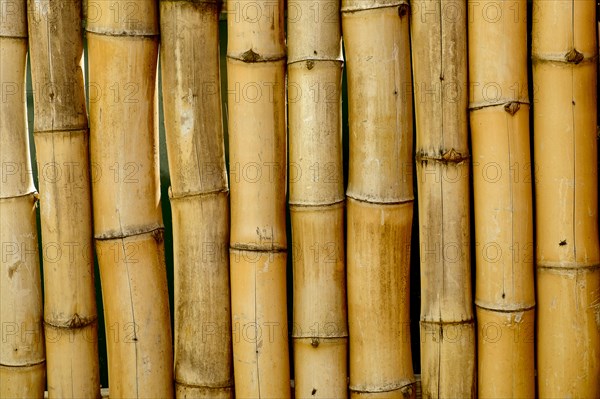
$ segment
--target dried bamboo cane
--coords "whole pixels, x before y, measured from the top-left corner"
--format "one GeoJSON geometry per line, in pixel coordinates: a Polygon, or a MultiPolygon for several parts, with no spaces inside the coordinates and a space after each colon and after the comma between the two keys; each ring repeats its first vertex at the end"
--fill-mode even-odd
{"type": "Polygon", "coordinates": [[[228,90],[228,111],[231,201],[230,267],[231,278],[234,379],[236,398],[285,398],[290,396],[286,292],[286,265],[287,251],[285,211],[286,201],[286,125],[285,102],[285,54],[283,16],[283,1],[267,1],[234,0],[227,2],[228,39],[227,56],[228,90]]]}
{"type": "Polygon", "coordinates": [[[386,0],[372,1],[344,0],[342,4],[342,22],[347,61],[350,141],[349,178],[347,193],[347,276],[348,298],[350,393],[353,398],[393,398],[414,397],[415,393],[410,344],[409,315],[409,275],[411,231],[413,211],[412,166],[412,103],[408,4],[404,1],[386,0]]]}
{"type": "Polygon", "coordinates": [[[467,83],[467,30],[466,3],[462,1],[444,0],[437,2],[420,0],[412,2],[411,29],[416,126],[416,156],[419,211],[421,282],[421,373],[423,398],[476,397],[475,329],[472,306],[470,245],[468,124],[467,119],[468,96],[467,83]]]}
{"type": "Polygon", "coordinates": [[[81,28],[82,2],[78,1],[57,2],[28,0],[30,54],[34,95],[35,124],[34,131],[39,177],[45,296],[45,331],[48,373],[48,394],[50,398],[99,398],[100,392],[96,305],[93,263],[91,199],[89,167],[87,119],[82,66],[83,59],[83,38],[81,28]]]}
{"type": "Polygon", "coordinates": [[[469,25],[469,63],[471,92],[470,109],[474,174],[474,194],[477,274],[476,281],[476,303],[478,324],[478,398],[535,398],[534,361],[534,310],[535,302],[533,260],[533,226],[532,193],[529,130],[529,107],[527,73],[527,0],[516,0],[499,3],[489,1],[468,3],[471,13],[469,25]],[[492,14],[492,9],[500,10],[500,14],[492,14]]]}
{"type": "Polygon", "coordinates": [[[174,355],[176,396],[182,398],[231,398],[233,394],[233,381],[228,247],[229,237],[229,217],[228,186],[225,156],[221,101],[219,57],[219,4],[214,1],[202,2],[161,0],[161,58],[163,101],[171,183],[170,197],[173,216],[175,285],[175,351],[174,355]]]}
{"type": "Polygon", "coordinates": [[[168,398],[173,396],[173,372],[171,335],[160,200],[158,150],[158,134],[156,108],[156,80],[158,45],[158,17],[157,2],[150,0],[108,2],[101,0],[89,0],[87,18],[90,88],[90,152],[92,167],[92,182],[94,230],[102,287],[107,335],[109,385],[111,398],[168,398]]]}
{"type": "Polygon", "coordinates": [[[596,132],[597,114],[597,58],[595,4],[594,0],[584,0],[569,2],[553,0],[536,1],[533,4],[532,54],[535,104],[534,113],[534,150],[536,190],[537,264],[537,292],[538,314],[537,339],[538,395],[542,398],[569,397],[600,398],[600,248],[598,232],[598,181],[596,132]]]}
{"type": "Polygon", "coordinates": [[[345,280],[344,213],[344,200],[341,134],[341,78],[342,70],[340,8],[339,0],[322,0],[315,3],[300,0],[288,3],[288,86],[290,154],[290,209],[292,224],[294,315],[293,331],[295,374],[295,398],[347,398],[347,353],[348,339],[345,280]]]}
{"type": "Polygon", "coordinates": [[[36,220],[36,194],[32,175],[30,158],[25,95],[25,82],[27,47],[27,28],[26,1],[22,0],[3,4],[0,19],[0,136],[0,168],[1,172],[0,195],[0,321],[2,337],[0,344],[0,398],[43,398],[46,380],[45,375],[46,370],[44,349],[42,299],[36,220]]]}

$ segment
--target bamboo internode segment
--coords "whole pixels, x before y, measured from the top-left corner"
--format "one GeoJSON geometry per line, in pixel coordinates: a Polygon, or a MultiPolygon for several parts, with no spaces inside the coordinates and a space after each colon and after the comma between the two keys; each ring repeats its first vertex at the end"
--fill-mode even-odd
{"type": "Polygon", "coordinates": [[[464,1],[446,0],[435,2],[420,0],[411,2],[411,32],[416,125],[416,154],[420,242],[421,288],[421,373],[423,398],[450,397],[476,397],[475,328],[472,306],[471,281],[469,194],[468,114],[467,37],[467,7],[464,1]]]}
{"type": "Polygon", "coordinates": [[[597,74],[596,11],[595,2],[588,0],[569,2],[544,0],[534,2],[532,44],[533,74],[535,91],[534,128],[535,179],[536,185],[538,340],[537,368],[539,397],[565,397],[596,398],[600,396],[600,308],[597,303],[600,287],[600,249],[598,232],[597,105],[597,74]]]}
{"type": "Polygon", "coordinates": [[[90,146],[92,173],[94,231],[102,284],[107,334],[111,337],[107,340],[111,397],[145,397],[168,398],[173,396],[173,375],[172,348],[160,201],[156,88],[158,45],[158,5],[154,0],[126,1],[113,2],[88,0],[87,17],[90,87],[90,146]]]}
{"type": "Polygon", "coordinates": [[[351,397],[414,397],[415,393],[410,344],[409,315],[409,283],[410,245],[413,209],[412,168],[412,102],[408,4],[403,1],[342,1],[342,23],[347,62],[350,140],[349,179],[347,193],[347,262],[350,386],[351,397]]]}
{"type": "Polygon", "coordinates": [[[228,246],[229,242],[229,205],[222,116],[219,61],[219,5],[215,2],[175,1],[161,1],[161,51],[162,83],[165,124],[171,181],[170,195],[173,225],[175,284],[175,351],[174,355],[176,396],[183,398],[231,398],[233,394],[233,382],[230,291],[228,246]]]}
{"type": "Polygon", "coordinates": [[[48,370],[48,392],[50,398],[98,398],[100,394],[99,367],[97,332],[97,316],[94,279],[91,196],[89,164],[89,141],[83,77],[83,38],[81,27],[82,1],[55,2],[28,0],[30,55],[33,87],[38,88],[34,100],[34,132],[39,179],[45,298],[45,332],[48,370]]]}

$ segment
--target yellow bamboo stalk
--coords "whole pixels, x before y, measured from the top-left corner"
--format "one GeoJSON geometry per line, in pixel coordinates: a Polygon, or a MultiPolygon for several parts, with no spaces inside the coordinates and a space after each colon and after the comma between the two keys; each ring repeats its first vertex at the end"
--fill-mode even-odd
{"type": "Polygon", "coordinates": [[[35,89],[34,101],[35,119],[34,132],[39,178],[45,297],[45,331],[48,373],[48,394],[50,398],[98,398],[100,394],[97,323],[93,262],[91,201],[88,147],[88,130],[82,66],[83,60],[83,37],[81,29],[82,1],[57,2],[28,0],[30,54],[32,74],[32,84],[35,89]]]}
{"type": "Polygon", "coordinates": [[[221,100],[219,58],[219,4],[215,2],[172,1],[161,1],[161,58],[163,101],[171,183],[170,196],[173,216],[175,284],[175,351],[174,355],[176,396],[182,398],[231,398],[233,394],[233,382],[229,272],[228,242],[229,238],[229,218],[228,185],[225,158],[221,100]]]}
{"type": "Polygon", "coordinates": [[[290,398],[286,294],[286,270],[287,246],[285,225],[286,183],[285,54],[283,16],[283,1],[266,1],[234,0],[227,2],[228,38],[227,53],[228,95],[228,111],[231,201],[230,270],[231,278],[234,380],[236,398],[290,398]]]}
{"type": "Polygon", "coordinates": [[[350,397],[383,398],[414,397],[415,393],[410,344],[409,315],[409,276],[411,232],[413,209],[412,170],[412,108],[408,4],[403,1],[386,0],[370,2],[347,0],[342,2],[342,23],[347,62],[350,140],[349,179],[347,193],[347,264],[350,388],[350,397]]]}
{"type": "Polygon", "coordinates": [[[594,1],[584,0],[571,2],[551,0],[536,1],[533,5],[532,51],[535,107],[534,112],[534,155],[536,172],[537,290],[538,315],[537,338],[538,395],[542,398],[561,397],[600,398],[600,248],[598,231],[597,106],[597,78],[596,9],[594,1]]]}
{"type": "Polygon", "coordinates": [[[475,327],[472,308],[470,250],[468,125],[467,118],[467,29],[466,2],[450,0],[436,1],[419,0],[412,2],[411,29],[416,126],[416,157],[419,210],[421,284],[421,373],[423,398],[457,397],[466,398],[476,396],[475,327]]]}
{"type": "Polygon", "coordinates": [[[534,310],[535,302],[533,260],[533,224],[531,168],[529,134],[529,108],[527,73],[527,2],[523,0],[511,0],[501,4],[490,1],[468,3],[471,14],[469,26],[469,63],[471,92],[470,111],[474,173],[474,194],[477,274],[476,281],[476,303],[478,324],[478,398],[535,398],[534,355],[534,310]],[[494,15],[491,10],[501,12],[494,15]]]}
{"type": "Polygon", "coordinates": [[[341,76],[342,70],[340,8],[340,0],[325,0],[317,2],[293,1],[288,3],[288,87],[290,158],[290,209],[292,225],[294,316],[293,330],[295,398],[347,398],[347,350],[348,338],[345,279],[344,209],[343,171],[341,137],[341,76]]]}
{"type": "Polygon", "coordinates": [[[94,230],[102,287],[107,335],[109,384],[111,398],[168,398],[173,396],[173,372],[171,335],[160,200],[156,98],[156,78],[158,47],[158,4],[152,0],[106,2],[89,0],[87,18],[90,88],[90,150],[92,174],[94,230]]]}
{"type": "Polygon", "coordinates": [[[0,120],[0,269],[0,324],[2,328],[2,339],[0,343],[0,398],[43,398],[46,380],[45,375],[46,370],[43,331],[42,296],[36,222],[36,193],[31,170],[25,93],[27,46],[27,28],[26,1],[22,0],[3,4],[2,14],[0,18],[0,120]]]}

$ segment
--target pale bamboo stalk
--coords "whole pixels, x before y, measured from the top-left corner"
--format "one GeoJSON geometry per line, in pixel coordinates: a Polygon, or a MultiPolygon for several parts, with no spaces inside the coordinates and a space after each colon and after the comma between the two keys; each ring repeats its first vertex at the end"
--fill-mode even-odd
{"type": "Polygon", "coordinates": [[[174,355],[176,396],[183,398],[231,398],[233,394],[233,380],[228,246],[229,238],[229,217],[228,186],[225,156],[221,101],[219,57],[219,4],[215,2],[170,1],[161,1],[161,58],[163,102],[171,184],[170,195],[172,209],[175,280],[175,329],[175,351],[174,355]]]}
{"type": "Polygon", "coordinates": [[[227,51],[228,95],[228,120],[231,198],[230,271],[231,279],[234,379],[236,398],[286,398],[291,396],[287,329],[286,270],[287,247],[285,214],[286,200],[286,170],[285,59],[283,12],[283,1],[267,1],[233,0],[227,2],[228,40],[227,51]]]}
{"type": "Polygon", "coordinates": [[[0,103],[0,247],[0,324],[2,328],[2,340],[0,344],[0,398],[43,398],[46,380],[45,375],[46,370],[44,347],[41,282],[36,221],[37,194],[35,190],[30,159],[25,92],[27,48],[27,28],[26,1],[22,0],[3,4],[2,15],[0,19],[0,83],[2,97],[0,103]]]}
{"type": "Polygon", "coordinates": [[[478,324],[478,398],[535,398],[534,355],[534,310],[535,302],[533,260],[533,225],[531,169],[529,133],[529,108],[527,73],[527,0],[514,0],[498,4],[490,1],[467,3],[471,12],[469,27],[469,63],[471,92],[470,111],[474,173],[474,195],[477,273],[476,278],[476,303],[478,324]],[[502,11],[500,18],[489,18],[492,6],[502,11]]]}
{"type": "Polygon", "coordinates": [[[97,315],[95,293],[92,236],[92,220],[88,146],[88,130],[82,66],[83,60],[83,39],[81,27],[82,1],[55,2],[28,0],[30,54],[32,74],[32,84],[35,89],[34,101],[35,119],[34,132],[39,179],[44,278],[45,309],[44,314],[47,361],[48,394],[50,398],[98,398],[100,391],[97,331],[97,315]]]}
{"type": "Polygon", "coordinates": [[[421,289],[421,373],[423,398],[476,397],[475,326],[472,305],[470,243],[469,184],[467,58],[467,28],[466,3],[462,1],[446,0],[435,2],[420,0],[412,2],[411,30],[416,126],[416,154],[420,243],[421,289]]]}
{"type": "Polygon", "coordinates": [[[158,17],[157,3],[152,0],[106,2],[89,0],[87,18],[90,88],[90,153],[92,168],[92,182],[94,230],[102,287],[107,337],[109,384],[111,398],[168,398],[173,396],[173,371],[171,334],[160,200],[156,95],[156,79],[158,48],[158,17]]]}
{"type": "Polygon", "coordinates": [[[595,398],[600,397],[600,256],[598,229],[597,108],[597,80],[596,9],[594,1],[584,0],[571,2],[551,0],[533,2],[532,54],[535,104],[534,113],[534,149],[536,196],[537,300],[538,305],[537,354],[538,396],[542,398],[566,397],[595,398]]]}
{"type": "Polygon", "coordinates": [[[342,70],[340,8],[340,0],[323,0],[318,2],[296,1],[288,2],[288,86],[290,158],[290,209],[292,225],[294,320],[293,325],[295,398],[347,398],[347,354],[348,336],[346,302],[344,226],[344,201],[341,128],[341,78],[342,70]]]}
{"type": "Polygon", "coordinates": [[[342,0],[342,21],[347,63],[350,141],[349,176],[347,195],[347,279],[348,300],[350,393],[352,398],[391,398],[414,397],[415,392],[410,343],[409,298],[409,276],[411,231],[413,211],[412,162],[412,107],[409,30],[409,8],[407,2],[394,0],[372,1],[342,0]]]}

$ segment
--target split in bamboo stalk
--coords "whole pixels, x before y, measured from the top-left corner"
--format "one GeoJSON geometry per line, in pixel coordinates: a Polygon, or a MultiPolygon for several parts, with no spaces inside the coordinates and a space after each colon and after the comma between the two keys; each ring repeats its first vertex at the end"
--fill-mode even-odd
{"type": "Polygon", "coordinates": [[[30,55],[33,87],[38,89],[34,96],[35,123],[34,130],[39,177],[42,241],[44,252],[45,335],[46,339],[48,392],[49,398],[98,398],[100,394],[97,324],[92,239],[92,220],[88,146],[88,135],[83,76],[83,38],[81,28],[82,4],[80,0],[61,2],[28,0],[30,55]]]}
{"type": "Polygon", "coordinates": [[[410,344],[409,299],[409,276],[411,232],[413,212],[412,165],[412,107],[408,5],[405,1],[385,0],[368,1],[344,0],[342,4],[342,22],[347,61],[350,139],[349,178],[347,193],[347,264],[350,388],[351,398],[395,398],[414,397],[415,393],[410,344]]]}
{"type": "Polygon", "coordinates": [[[471,92],[470,111],[474,173],[474,192],[477,276],[476,281],[476,303],[478,324],[478,398],[535,398],[534,355],[534,310],[535,302],[533,260],[533,226],[532,191],[529,132],[529,107],[527,73],[527,0],[512,0],[501,4],[501,18],[491,19],[482,11],[499,5],[491,1],[469,2],[469,9],[474,11],[469,21],[469,63],[471,92]]]}
{"type": "Polygon", "coordinates": [[[92,183],[94,230],[102,286],[107,336],[109,384],[111,398],[168,398],[173,396],[173,371],[171,334],[160,200],[156,98],[156,79],[158,48],[158,8],[155,0],[123,1],[110,2],[89,0],[87,18],[90,88],[90,158],[94,167],[92,183]]]}
{"type": "Polygon", "coordinates": [[[160,4],[162,85],[168,155],[171,180],[170,197],[173,215],[175,286],[175,342],[174,365],[176,396],[182,398],[233,398],[233,382],[228,244],[229,240],[229,217],[228,186],[225,156],[221,101],[219,57],[219,4],[215,1],[200,2],[163,0],[160,4]]]}
{"type": "Polygon", "coordinates": [[[341,131],[341,80],[342,70],[340,10],[339,0],[322,0],[315,3],[300,0],[288,3],[288,88],[290,153],[290,209],[292,226],[294,314],[293,331],[295,374],[295,398],[347,398],[347,349],[348,339],[345,280],[344,201],[341,131]]]}
{"type": "Polygon", "coordinates": [[[286,267],[287,249],[285,212],[286,202],[286,170],[285,59],[283,12],[283,1],[266,1],[234,0],[227,3],[228,39],[227,51],[229,143],[231,199],[230,271],[231,279],[234,377],[235,381],[235,397],[240,398],[290,398],[286,290],[286,267]]]}
{"type": "Polygon", "coordinates": [[[532,56],[535,93],[534,124],[534,154],[535,164],[537,248],[537,296],[538,312],[537,339],[538,395],[543,398],[558,397],[599,398],[600,394],[600,250],[598,230],[597,107],[597,78],[596,9],[594,0],[584,0],[569,2],[553,0],[536,0],[533,4],[532,56]]]}
{"type": "Polygon", "coordinates": [[[27,26],[26,1],[22,0],[3,5],[0,21],[0,86],[2,90],[2,100],[0,104],[0,160],[1,166],[0,203],[0,324],[2,328],[2,340],[0,344],[0,398],[43,398],[46,381],[46,373],[43,331],[42,297],[36,219],[36,194],[32,173],[29,146],[25,93],[27,46],[27,26]]]}
{"type": "Polygon", "coordinates": [[[467,55],[467,11],[465,2],[453,0],[432,1],[418,0],[412,2],[411,30],[416,126],[416,154],[420,242],[421,288],[421,365],[422,393],[424,398],[467,398],[476,396],[475,326],[472,307],[470,246],[468,124],[467,55]]]}

